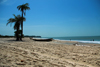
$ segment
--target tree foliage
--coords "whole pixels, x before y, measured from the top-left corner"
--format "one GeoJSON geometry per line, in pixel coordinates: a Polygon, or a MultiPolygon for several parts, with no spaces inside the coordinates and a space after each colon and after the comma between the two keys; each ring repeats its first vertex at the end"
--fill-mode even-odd
{"type": "MultiPolygon", "coordinates": [[[[24,16],[26,14],[25,11],[30,9],[29,4],[27,3],[25,4],[24,4],[17,6],[17,9],[21,11],[22,13],[22,18],[24,13],[24,16]]],[[[23,21],[21,21],[21,30],[22,30],[21,35],[21,39],[22,41],[23,31],[23,21]]]]}
{"type": "Polygon", "coordinates": [[[17,9],[24,13],[25,16],[26,13],[25,12],[26,10],[30,10],[30,7],[27,7],[30,5],[28,3],[21,5],[17,6],[17,9]]]}
{"type": "Polygon", "coordinates": [[[11,18],[9,19],[7,24],[6,25],[10,24],[11,22],[11,24],[14,23],[15,23],[14,26],[14,30],[18,31],[16,33],[16,40],[19,40],[19,36],[17,35],[19,35],[19,31],[21,23],[21,21],[25,21],[26,20],[23,16],[22,18],[20,15],[15,16],[17,15],[13,14],[14,18],[11,18]]]}

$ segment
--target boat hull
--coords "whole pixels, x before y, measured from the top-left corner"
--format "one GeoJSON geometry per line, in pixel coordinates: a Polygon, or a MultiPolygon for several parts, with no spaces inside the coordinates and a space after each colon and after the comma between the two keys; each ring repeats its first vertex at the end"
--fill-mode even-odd
{"type": "Polygon", "coordinates": [[[34,38],[36,39],[33,38],[34,41],[52,41],[53,39],[52,38],[46,39],[40,39],[34,38]]]}

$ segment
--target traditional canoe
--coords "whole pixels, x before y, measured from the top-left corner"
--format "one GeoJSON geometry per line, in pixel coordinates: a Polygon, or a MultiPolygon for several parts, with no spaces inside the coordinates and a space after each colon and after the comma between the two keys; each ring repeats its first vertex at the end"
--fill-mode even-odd
{"type": "Polygon", "coordinates": [[[52,41],[54,39],[52,38],[45,39],[43,38],[32,38],[32,40],[37,41],[52,41]]]}

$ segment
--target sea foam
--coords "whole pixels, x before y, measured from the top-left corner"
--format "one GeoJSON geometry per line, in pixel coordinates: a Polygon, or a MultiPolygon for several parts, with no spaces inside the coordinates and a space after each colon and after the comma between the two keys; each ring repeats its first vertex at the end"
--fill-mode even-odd
{"type": "Polygon", "coordinates": [[[91,43],[100,44],[100,41],[79,41],[77,42],[87,43],[91,43]]]}
{"type": "Polygon", "coordinates": [[[75,41],[83,43],[91,43],[96,44],[100,44],[100,41],[88,41],[76,40],[64,40],[56,39],[54,40],[65,41],[75,41]]]}

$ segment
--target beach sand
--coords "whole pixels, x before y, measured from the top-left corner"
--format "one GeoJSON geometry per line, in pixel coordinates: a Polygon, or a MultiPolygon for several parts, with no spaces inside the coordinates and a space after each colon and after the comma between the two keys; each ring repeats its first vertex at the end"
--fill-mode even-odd
{"type": "Polygon", "coordinates": [[[15,41],[15,38],[0,38],[0,67],[100,67],[100,46],[99,46],[100,44],[88,44],[80,43],[73,41],[63,41],[55,40],[48,42],[43,42],[30,40],[29,38],[23,38],[23,41],[15,41]],[[77,43],[79,44],[77,45],[72,45],[76,43],[77,43]],[[84,45],[86,46],[83,46],[84,45]]]}

